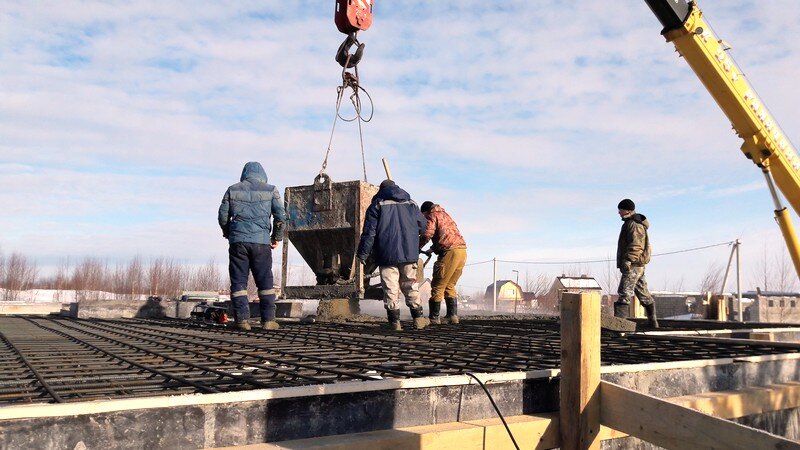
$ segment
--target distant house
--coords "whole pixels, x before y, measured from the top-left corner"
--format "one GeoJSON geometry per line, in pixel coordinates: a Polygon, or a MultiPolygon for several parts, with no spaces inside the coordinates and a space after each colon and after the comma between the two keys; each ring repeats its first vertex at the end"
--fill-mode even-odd
{"type": "Polygon", "coordinates": [[[556,278],[547,294],[540,299],[539,306],[543,313],[547,313],[558,314],[560,306],[561,297],[563,293],[594,292],[601,294],[602,288],[598,282],[592,277],[586,275],[576,276],[569,276],[563,275],[556,278]]]}
{"type": "MultiPolygon", "coordinates": [[[[796,323],[800,323],[800,293],[788,292],[771,292],[758,290],[754,295],[750,291],[742,296],[755,298],[751,305],[744,310],[745,320],[755,322],[796,323]]],[[[732,301],[734,308],[738,302],[732,301]]]]}
{"type": "Polygon", "coordinates": [[[497,303],[498,309],[513,309],[515,302],[520,302],[523,298],[523,292],[521,286],[511,280],[498,280],[494,285],[489,285],[486,289],[484,298],[487,303],[491,303],[493,300],[493,286],[497,291],[497,303]]]}

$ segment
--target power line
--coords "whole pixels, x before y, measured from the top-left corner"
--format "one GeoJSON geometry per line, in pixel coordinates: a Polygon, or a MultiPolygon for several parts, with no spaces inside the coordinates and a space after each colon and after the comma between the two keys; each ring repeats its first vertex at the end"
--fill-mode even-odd
{"type": "MultiPolygon", "coordinates": [[[[542,265],[561,265],[584,264],[604,263],[609,262],[615,262],[617,259],[599,259],[575,261],[524,261],[506,260],[496,259],[497,262],[517,264],[542,265]]],[[[716,247],[733,245],[734,241],[728,241],[726,242],[720,243],[685,249],[654,254],[653,253],[652,257],[664,256],[697,251],[716,247]]],[[[495,261],[492,259],[468,264],[464,266],[468,266],[484,264],[495,261]]]]}
{"type": "Polygon", "coordinates": [[[483,264],[488,263],[493,261],[494,260],[490,259],[488,260],[477,262],[466,264],[465,263],[465,267],[470,266],[483,264]]]}

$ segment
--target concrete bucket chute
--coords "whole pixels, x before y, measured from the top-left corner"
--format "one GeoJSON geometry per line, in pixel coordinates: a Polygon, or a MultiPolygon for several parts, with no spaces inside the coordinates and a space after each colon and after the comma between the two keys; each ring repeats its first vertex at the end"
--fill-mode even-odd
{"type": "Polygon", "coordinates": [[[364,298],[364,279],[363,270],[355,256],[360,237],[366,211],[372,198],[378,192],[378,187],[363,181],[333,182],[327,174],[321,172],[311,185],[288,187],[284,190],[287,215],[286,236],[316,276],[316,286],[287,286],[288,261],[288,245],[284,244],[284,254],[282,272],[282,290],[285,298],[364,298]]]}

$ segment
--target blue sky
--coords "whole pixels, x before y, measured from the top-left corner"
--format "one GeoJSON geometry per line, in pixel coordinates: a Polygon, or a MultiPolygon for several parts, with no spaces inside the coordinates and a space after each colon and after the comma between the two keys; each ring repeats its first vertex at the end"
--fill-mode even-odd
{"type": "MultiPolygon", "coordinates": [[[[382,156],[390,160],[395,178],[415,199],[440,202],[457,219],[468,241],[470,260],[584,260],[613,255],[619,224],[615,208],[620,198],[631,197],[652,223],[651,238],[657,253],[742,238],[744,286],[753,288],[760,261],[782,259],[783,248],[761,173],[743,157],[728,122],[685,63],[659,35],[660,26],[644,2],[627,2],[613,10],[602,2],[509,1],[494,5],[472,0],[377,1],[373,28],[360,37],[368,45],[359,71],[376,104],[375,120],[364,127],[369,181],[380,182],[382,156]]],[[[144,257],[172,256],[188,262],[225,261],[226,246],[215,223],[216,208],[226,187],[237,180],[244,162],[260,160],[278,188],[310,183],[320,168],[329,135],[340,69],[332,58],[343,37],[332,22],[333,3],[300,1],[176,2],[4,2],[0,6],[0,202],[4,209],[0,250],[25,252],[45,267],[63,258],[90,255],[114,261],[140,254],[144,257]]],[[[733,54],[790,138],[800,135],[796,110],[800,94],[794,85],[800,65],[800,4],[793,1],[702,0],[701,6],[718,34],[733,46],[733,54]]],[[[728,249],[724,248],[654,260],[649,271],[652,287],[695,289],[709,266],[726,262],[728,249]]],[[[328,171],[335,181],[358,179],[361,169],[356,127],[339,124],[328,171]]],[[[488,285],[491,267],[472,266],[465,272],[464,289],[488,285]]],[[[527,267],[531,273],[579,270],[572,267],[527,267]]],[[[509,278],[526,267],[503,264],[499,276],[509,278]]],[[[599,276],[603,266],[580,267],[599,276]]]]}

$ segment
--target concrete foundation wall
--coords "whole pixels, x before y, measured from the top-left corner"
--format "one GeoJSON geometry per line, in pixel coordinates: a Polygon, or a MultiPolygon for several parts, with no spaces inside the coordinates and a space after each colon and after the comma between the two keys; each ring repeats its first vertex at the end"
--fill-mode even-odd
{"type": "Polygon", "coordinates": [[[175,311],[174,301],[136,300],[110,300],[106,299],[92,300],[86,299],[76,303],[71,304],[71,316],[82,319],[95,318],[107,319],[126,318],[160,318],[167,317],[167,311],[175,311]]]}
{"type": "MultiPolygon", "coordinates": [[[[496,414],[484,392],[475,384],[395,389],[224,403],[127,410],[85,415],[0,421],[0,449],[74,449],[80,442],[89,449],[118,449],[155,448],[188,449],[249,444],[488,418],[494,418],[496,414]]],[[[659,397],[670,397],[798,380],[800,372],[799,360],[748,362],[741,361],[701,367],[605,373],[603,379],[659,397]]],[[[534,378],[491,383],[486,386],[503,414],[508,416],[556,411],[558,407],[558,378],[534,378]]],[[[797,436],[798,430],[798,411],[791,410],[746,417],[741,421],[775,433],[797,436]]],[[[643,448],[633,439],[609,442],[607,448],[643,448]]]]}
{"type": "MultiPolygon", "coordinates": [[[[94,300],[85,300],[69,304],[69,312],[65,314],[74,318],[88,319],[92,318],[107,319],[130,318],[172,318],[187,319],[191,317],[191,312],[201,301],[153,300],[110,300],[106,299],[94,300]]],[[[276,303],[276,317],[281,318],[300,318],[302,314],[302,302],[280,301],[276,303]]],[[[251,319],[260,317],[258,302],[250,302],[251,319]]],[[[229,316],[233,315],[231,302],[217,302],[216,304],[228,308],[229,316]]],[[[37,314],[34,312],[12,312],[9,314],[37,314]]],[[[58,313],[62,310],[60,303],[53,313],[58,313]]],[[[0,305],[0,315],[4,311],[0,305]]]]}

